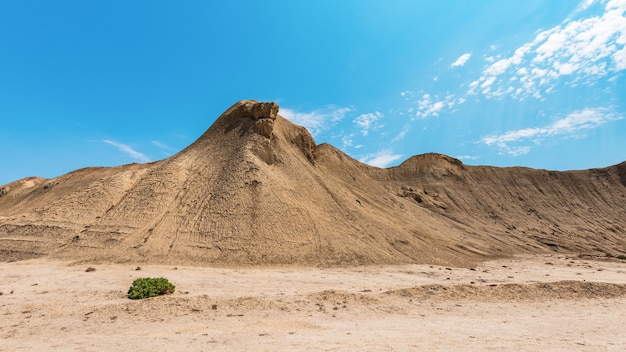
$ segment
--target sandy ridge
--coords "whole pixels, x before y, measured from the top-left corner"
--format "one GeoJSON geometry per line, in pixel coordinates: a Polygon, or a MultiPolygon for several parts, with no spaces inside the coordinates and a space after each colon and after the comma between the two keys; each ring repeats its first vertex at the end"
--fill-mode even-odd
{"type": "Polygon", "coordinates": [[[433,264],[471,267],[481,261],[521,254],[574,253],[626,256],[626,162],[605,168],[562,172],[514,167],[469,166],[451,157],[435,153],[413,156],[396,167],[381,169],[362,164],[329,144],[317,145],[308,131],[279,116],[277,104],[240,101],[223,113],[199,139],[173,157],[146,164],[133,164],[110,168],[84,168],[50,180],[28,179],[0,187],[0,262],[47,256],[63,260],[82,260],[123,263],[243,266],[273,265],[340,266],[384,264],[433,264]]]}

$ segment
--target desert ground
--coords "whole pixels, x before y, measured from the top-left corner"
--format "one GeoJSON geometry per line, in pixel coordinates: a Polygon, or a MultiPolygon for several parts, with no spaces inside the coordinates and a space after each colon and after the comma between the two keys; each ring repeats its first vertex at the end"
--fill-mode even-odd
{"type": "Polygon", "coordinates": [[[278,115],[278,104],[243,100],[226,110],[199,139],[172,157],[150,163],[80,169],[52,179],[28,177],[0,187],[0,351],[216,351],[417,351],[496,351],[626,351],[626,259],[626,197],[626,162],[600,169],[561,171],[464,165],[460,160],[437,153],[416,155],[394,167],[382,169],[363,164],[327,143],[317,144],[309,132],[278,115]],[[136,301],[127,299],[128,288],[137,277],[165,277],[177,287],[173,294],[136,301]]]}
{"type": "Polygon", "coordinates": [[[476,351],[524,350],[529,351],[626,351],[626,261],[597,257],[557,254],[526,256],[488,261],[471,268],[462,268],[428,265],[370,266],[319,268],[287,266],[283,267],[217,267],[116,264],[60,261],[42,258],[0,264],[0,351],[102,351],[129,350],[138,351],[169,350],[209,351],[291,351],[295,350],[336,351],[348,350],[375,351],[455,350],[476,351]],[[177,287],[174,294],[142,300],[128,300],[126,293],[133,280],[139,277],[165,277],[177,287]]]}

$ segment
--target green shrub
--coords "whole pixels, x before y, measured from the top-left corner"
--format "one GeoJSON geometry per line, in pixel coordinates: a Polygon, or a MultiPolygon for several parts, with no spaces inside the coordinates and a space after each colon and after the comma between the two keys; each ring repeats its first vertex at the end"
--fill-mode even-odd
{"type": "Polygon", "coordinates": [[[166,294],[172,294],[175,290],[175,286],[169,282],[166,278],[139,278],[134,280],[132,285],[129,289],[128,294],[128,299],[141,299],[153,297],[166,294]]]}

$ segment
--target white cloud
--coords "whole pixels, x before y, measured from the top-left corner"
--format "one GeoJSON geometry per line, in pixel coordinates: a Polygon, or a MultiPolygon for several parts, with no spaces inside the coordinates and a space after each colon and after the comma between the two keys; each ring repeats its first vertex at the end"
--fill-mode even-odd
{"type": "Polygon", "coordinates": [[[464,103],[467,100],[464,98],[458,98],[458,100],[454,94],[447,94],[444,98],[440,98],[436,95],[432,97],[429,93],[423,95],[421,99],[417,103],[417,108],[415,114],[415,118],[426,118],[432,116],[437,117],[445,109],[452,109],[456,105],[464,103]]]}
{"type": "Polygon", "coordinates": [[[317,136],[322,132],[329,129],[345,117],[347,113],[353,111],[353,108],[345,107],[338,107],[331,105],[324,108],[318,109],[311,112],[298,112],[291,109],[280,107],[279,113],[280,115],[296,124],[301,125],[308,129],[313,136],[317,136]]]}
{"type": "Polygon", "coordinates": [[[353,145],[353,141],[354,133],[351,134],[345,135],[344,134],[341,138],[342,146],[343,150],[347,149],[348,147],[352,147],[353,145]]]}
{"type": "Polygon", "coordinates": [[[499,153],[503,154],[505,153],[513,156],[518,156],[525,155],[529,153],[531,149],[529,146],[519,146],[517,147],[507,147],[505,151],[500,150],[502,151],[499,153]]]}
{"type": "Polygon", "coordinates": [[[557,69],[558,73],[561,75],[569,75],[573,73],[578,69],[578,65],[577,64],[569,63],[558,63],[558,62],[554,64],[555,69],[557,69]]]}
{"type": "Polygon", "coordinates": [[[474,160],[479,159],[479,156],[473,155],[461,155],[454,157],[461,160],[474,160]]]}
{"type": "Polygon", "coordinates": [[[487,90],[491,88],[489,87],[495,82],[496,78],[495,76],[491,76],[483,82],[480,86],[482,88],[487,90]]]}
{"type": "Polygon", "coordinates": [[[151,161],[148,157],[141,153],[136,151],[131,147],[128,145],[105,139],[101,141],[105,143],[113,146],[117,148],[122,152],[128,155],[130,158],[135,159],[143,163],[151,161]]]}
{"type": "Polygon", "coordinates": [[[464,66],[467,61],[471,58],[471,54],[469,53],[464,53],[466,54],[462,54],[455,62],[451,64],[451,67],[460,67],[464,66]]]}
{"type": "Polygon", "coordinates": [[[626,68],[626,48],[625,48],[613,54],[613,59],[615,60],[616,70],[617,71],[625,70],[626,68]]]}
{"type": "Polygon", "coordinates": [[[495,146],[499,148],[502,153],[506,153],[514,156],[526,154],[530,151],[530,146],[511,146],[510,144],[531,139],[536,144],[540,144],[543,139],[560,136],[572,136],[581,131],[596,128],[608,122],[624,118],[604,108],[589,108],[583,110],[574,112],[565,117],[554,122],[546,126],[509,131],[499,135],[483,137],[482,142],[489,146],[495,146]]]}
{"type": "Polygon", "coordinates": [[[442,101],[438,101],[433,104],[432,105],[430,108],[430,112],[434,114],[435,115],[437,115],[437,111],[438,112],[445,106],[443,102],[442,101]]]}
{"type": "Polygon", "coordinates": [[[377,121],[385,115],[377,111],[373,113],[362,114],[352,121],[361,129],[362,136],[367,136],[372,128],[373,129],[383,127],[378,125],[377,121]]]}
{"type": "Polygon", "coordinates": [[[579,5],[575,12],[578,12],[583,11],[587,9],[591,6],[597,1],[595,0],[583,0],[579,5]]]}
{"type": "Polygon", "coordinates": [[[397,161],[404,156],[401,154],[395,154],[390,150],[382,150],[376,153],[369,154],[360,159],[360,161],[371,166],[379,167],[383,168],[388,166],[395,161],[397,161]]]}
{"type": "MultiPolygon", "coordinates": [[[[603,77],[626,69],[626,1],[622,0],[603,1],[604,7],[603,12],[596,16],[589,15],[575,20],[567,19],[559,25],[538,33],[533,40],[518,47],[510,57],[499,58],[485,67],[480,77],[469,85],[468,94],[482,94],[489,98],[494,98],[507,94],[519,99],[529,97],[542,98],[547,89],[554,86],[557,79],[564,78],[572,84],[593,84],[598,77],[603,77]]],[[[579,14],[592,6],[595,1],[583,1],[575,13],[579,14]]]]}

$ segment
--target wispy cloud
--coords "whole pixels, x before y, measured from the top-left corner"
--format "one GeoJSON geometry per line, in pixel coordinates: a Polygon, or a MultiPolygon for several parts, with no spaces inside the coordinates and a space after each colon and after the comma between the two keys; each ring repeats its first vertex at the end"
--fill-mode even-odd
{"type": "Polygon", "coordinates": [[[313,136],[317,137],[322,132],[331,128],[346,116],[350,112],[354,110],[352,107],[338,107],[331,105],[326,107],[315,110],[311,112],[300,112],[290,109],[281,107],[279,113],[282,116],[294,123],[304,126],[310,131],[313,136]]]}
{"type": "Polygon", "coordinates": [[[449,66],[454,67],[460,67],[464,66],[471,57],[471,55],[470,53],[466,53],[462,55],[461,55],[456,61],[449,66]]]}
{"type": "Polygon", "coordinates": [[[362,136],[367,136],[370,130],[379,128],[384,126],[378,124],[378,120],[382,118],[384,115],[377,111],[373,113],[362,114],[352,121],[361,129],[362,136]]]}
{"type": "Polygon", "coordinates": [[[173,151],[174,148],[173,148],[168,145],[156,140],[155,140],[151,142],[151,143],[162,150],[162,153],[166,156],[171,156],[170,150],[171,151],[173,151]]]}
{"type": "Polygon", "coordinates": [[[155,140],[151,142],[151,143],[161,149],[168,150],[173,150],[173,148],[169,146],[168,145],[156,140],[155,140]]]}
{"type": "Polygon", "coordinates": [[[554,122],[546,126],[529,128],[505,132],[503,134],[484,137],[481,141],[488,146],[496,146],[501,153],[516,156],[526,154],[531,150],[531,146],[518,146],[510,145],[515,143],[529,140],[536,144],[540,144],[542,140],[552,137],[574,136],[584,130],[592,129],[600,126],[610,121],[619,120],[624,117],[614,113],[604,108],[589,108],[583,110],[574,112],[565,117],[554,122]]]}
{"type": "Polygon", "coordinates": [[[398,142],[404,139],[408,133],[410,131],[411,127],[409,124],[405,124],[401,130],[391,141],[393,143],[398,142]]]}
{"type": "Polygon", "coordinates": [[[147,156],[141,153],[136,151],[131,147],[128,145],[105,139],[106,140],[102,140],[102,142],[113,146],[117,148],[122,152],[129,156],[131,158],[143,163],[151,161],[150,160],[147,156]]]}
{"type": "MultiPolygon", "coordinates": [[[[566,19],[562,24],[538,33],[533,40],[518,47],[511,56],[491,58],[494,62],[485,67],[480,77],[469,84],[468,94],[481,94],[489,98],[494,98],[506,95],[519,99],[524,99],[528,97],[541,98],[547,93],[553,91],[558,79],[564,78],[566,84],[590,84],[600,77],[626,69],[626,0],[611,0],[604,2],[604,12],[599,16],[586,17],[575,20],[566,19]]],[[[594,1],[584,1],[579,8],[581,12],[592,5],[594,1]]]]}
{"type": "Polygon", "coordinates": [[[385,149],[375,153],[369,154],[361,158],[360,161],[364,163],[372,166],[381,167],[386,167],[395,161],[396,161],[403,157],[403,155],[394,153],[390,149],[385,149]]]}

